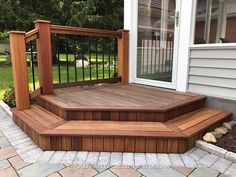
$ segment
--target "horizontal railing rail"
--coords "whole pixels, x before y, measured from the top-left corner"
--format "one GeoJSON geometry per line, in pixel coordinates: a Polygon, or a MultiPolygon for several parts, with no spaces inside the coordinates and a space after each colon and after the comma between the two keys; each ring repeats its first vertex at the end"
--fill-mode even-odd
{"type": "Polygon", "coordinates": [[[112,31],[96,29],[85,28],[75,27],[66,26],[54,25],[50,25],[50,27],[51,33],[60,34],[67,34],[76,35],[91,36],[108,37],[112,37],[121,38],[122,36],[122,31],[112,31]]]}
{"type": "Polygon", "coordinates": [[[25,39],[27,43],[33,40],[37,39],[39,32],[40,31],[36,28],[37,29],[34,29],[30,31],[25,34],[25,39]]]}
{"type": "Polygon", "coordinates": [[[50,21],[38,20],[34,22],[36,28],[28,32],[10,32],[10,38],[13,68],[13,74],[16,97],[16,104],[18,109],[28,109],[30,106],[30,99],[36,98],[40,94],[46,95],[49,94],[53,94],[53,89],[68,87],[90,85],[105,83],[109,83],[120,82],[124,84],[128,84],[128,61],[129,35],[127,30],[122,30],[114,31],[76,27],[52,25],[50,21]]]}

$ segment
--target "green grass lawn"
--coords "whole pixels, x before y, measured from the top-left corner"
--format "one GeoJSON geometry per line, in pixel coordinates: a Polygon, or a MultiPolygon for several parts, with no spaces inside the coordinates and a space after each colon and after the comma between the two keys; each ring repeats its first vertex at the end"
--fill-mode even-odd
{"type": "MultiPolygon", "coordinates": [[[[11,65],[7,65],[5,64],[6,60],[6,56],[4,55],[0,55],[0,101],[3,97],[3,95],[6,90],[12,85],[13,85],[12,70],[11,65]]],[[[61,82],[66,84],[67,80],[67,68],[64,64],[60,67],[61,77],[61,82]]],[[[58,83],[59,81],[58,66],[54,64],[53,69],[53,77],[54,83],[58,83]]],[[[69,65],[69,76],[70,82],[74,82],[75,80],[75,69],[73,65],[69,65]]],[[[28,72],[29,82],[30,89],[33,90],[32,75],[32,70],[29,66],[28,68],[28,72]]],[[[83,80],[83,75],[82,68],[78,68],[76,69],[77,73],[77,78],[78,82],[83,80]]],[[[84,70],[84,76],[85,80],[91,79],[90,78],[90,69],[91,68],[87,67],[84,70]]],[[[102,65],[99,65],[98,74],[99,72],[99,79],[103,79],[103,72],[102,65]]],[[[105,78],[109,78],[109,69],[107,65],[106,65],[104,69],[104,74],[105,78]]],[[[93,65],[91,73],[93,79],[96,79],[96,68],[94,64],[93,65]]],[[[35,67],[35,71],[36,89],[39,85],[38,78],[37,67],[35,67]]],[[[59,56],[61,61],[65,61],[66,60],[66,56],[67,55],[63,54],[59,56]]],[[[110,72],[111,78],[113,75],[114,69],[111,65],[110,72]]],[[[72,62],[74,59],[72,54],[68,56],[72,62]]],[[[98,60],[98,61],[102,62],[102,55],[99,55],[98,60]]],[[[96,62],[96,57],[93,57],[96,55],[92,55],[92,61],[96,62]]],[[[108,61],[108,57],[106,55],[104,61],[108,61]]],[[[113,58],[110,59],[113,60],[113,58]]]]}

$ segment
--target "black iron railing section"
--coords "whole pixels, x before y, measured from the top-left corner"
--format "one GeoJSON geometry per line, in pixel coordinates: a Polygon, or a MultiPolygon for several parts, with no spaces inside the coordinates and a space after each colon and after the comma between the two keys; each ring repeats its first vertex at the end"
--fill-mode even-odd
{"type": "Polygon", "coordinates": [[[29,41],[31,42],[26,43],[26,49],[27,63],[29,67],[28,68],[29,85],[29,89],[32,91],[33,91],[39,88],[38,71],[37,57],[36,40],[29,41]]]}
{"type": "Polygon", "coordinates": [[[51,39],[52,47],[53,74],[54,78],[54,83],[65,83],[83,81],[103,79],[112,78],[117,77],[117,40],[116,38],[101,37],[72,35],[53,34],[51,39]]]}

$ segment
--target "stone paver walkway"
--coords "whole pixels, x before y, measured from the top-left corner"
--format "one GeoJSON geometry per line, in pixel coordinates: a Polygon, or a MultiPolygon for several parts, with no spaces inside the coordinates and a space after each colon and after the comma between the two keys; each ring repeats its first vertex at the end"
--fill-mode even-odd
{"type": "Polygon", "coordinates": [[[236,164],[212,154],[209,153],[198,148],[194,148],[183,154],[178,154],[132,153],[86,152],[78,151],[80,152],[73,151],[69,152],[61,151],[47,151],[43,152],[13,121],[11,117],[5,113],[1,108],[0,111],[0,177],[61,177],[90,177],[94,176],[99,177],[144,177],[142,176],[151,177],[222,177],[227,176],[232,177],[236,177],[236,164]]]}

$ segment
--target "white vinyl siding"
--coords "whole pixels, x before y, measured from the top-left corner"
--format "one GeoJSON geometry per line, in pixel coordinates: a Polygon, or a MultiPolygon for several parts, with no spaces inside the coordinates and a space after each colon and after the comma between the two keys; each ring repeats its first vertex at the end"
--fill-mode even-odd
{"type": "Polygon", "coordinates": [[[194,93],[203,94],[203,95],[236,100],[236,46],[231,45],[219,46],[214,45],[204,46],[196,46],[190,47],[190,59],[189,72],[188,87],[188,91],[194,93]]]}

